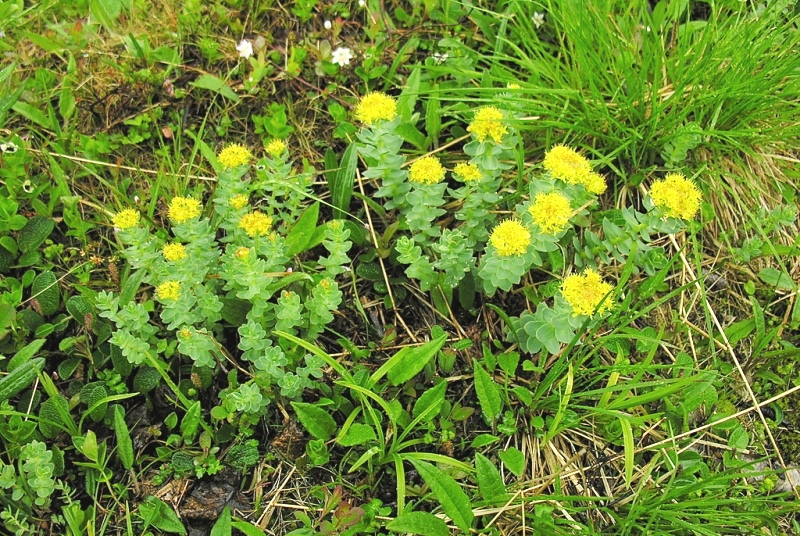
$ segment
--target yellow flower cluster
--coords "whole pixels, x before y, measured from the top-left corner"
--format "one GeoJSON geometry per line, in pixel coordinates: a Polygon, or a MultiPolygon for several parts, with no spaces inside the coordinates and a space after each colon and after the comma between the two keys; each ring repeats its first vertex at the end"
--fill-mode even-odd
{"type": "Polygon", "coordinates": [[[605,297],[615,288],[611,284],[604,282],[599,274],[589,267],[583,274],[573,274],[565,278],[561,287],[561,293],[572,309],[574,316],[584,315],[592,316],[596,309],[601,315],[611,309],[613,303],[605,297]]]}
{"type": "Polygon", "coordinates": [[[243,195],[237,195],[230,199],[229,203],[232,208],[239,210],[243,208],[248,205],[249,201],[247,196],[243,195]]]}
{"type": "Polygon", "coordinates": [[[128,229],[137,226],[140,220],[140,214],[137,210],[131,209],[125,209],[113,216],[112,221],[114,227],[118,229],[128,229]]]}
{"type": "Polygon", "coordinates": [[[495,249],[498,255],[503,256],[521,255],[525,253],[531,242],[531,234],[518,220],[505,220],[496,226],[489,237],[489,242],[495,249]]]}
{"type": "Polygon", "coordinates": [[[478,109],[475,114],[473,120],[468,127],[467,131],[475,134],[478,141],[482,142],[491,137],[495,143],[500,143],[503,137],[508,131],[504,123],[503,113],[497,108],[492,106],[486,106],[478,109]]]}
{"type": "Polygon", "coordinates": [[[453,172],[456,176],[460,177],[465,182],[476,180],[480,180],[483,176],[479,168],[474,164],[461,162],[454,167],[453,172]]]}
{"type": "Polygon", "coordinates": [[[392,121],[397,115],[397,103],[395,99],[381,92],[370,92],[362,98],[356,108],[356,118],[363,123],[367,125],[372,125],[382,120],[392,121]]]}
{"type": "Polygon", "coordinates": [[[251,237],[260,236],[264,236],[268,234],[273,221],[271,217],[261,212],[256,211],[244,215],[241,219],[238,226],[243,229],[251,237]]]}
{"type": "Polygon", "coordinates": [[[595,172],[590,172],[583,182],[583,184],[588,191],[594,194],[599,195],[603,194],[607,190],[607,185],[605,180],[602,176],[595,172]]]}
{"type": "Polygon", "coordinates": [[[529,211],[535,224],[540,228],[543,233],[550,234],[557,234],[566,228],[572,215],[572,211],[569,200],[566,196],[557,192],[549,193],[538,193],[535,198],[534,203],[530,206],[529,211]]]}
{"type": "Polygon", "coordinates": [[[444,179],[445,174],[445,170],[438,159],[433,156],[427,156],[417,160],[411,165],[409,173],[409,181],[421,184],[434,184],[439,182],[444,179]]]}
{"type": "Polygon", "coordinates": [[[652,186],[650,192],[654,205],[660,208],[668,216],[688,220],[694,218],[699,210],[702,197],[702,193],[694,183],[680,174],[670,173],[663,180],[655,182],[652,186]]]}
{"type": "Polygon", "coordinates": [[[282,140],[278,139],[274,139],[265,145],[265,149],[267,153],[273,157],[276,157],[280,155],[287,149],[287,144],[282,140]]]}
{"type": "Polygon", "coordinates": [[[599,195],[605,192],[607,187],[604,177],[592,171],[590,162],[584,157],[572,149],[563,145],[557,145],[546,153],[543,163],[546,170],[550,172],[551,176],[556,179],[560,179],[570,184],[582,184],[589,192],[599,195]]]}
{"type": "Polygon", "coordinates": [[[550,172],[553,178],[560,179],[571,184],[582,184],[591,172],[591,165],[587,159],[572,149],[563,145],[557,145],[546,153],[543,163],[546,170],[550,172]]]}
{"type": "Polygon", "coordinates": [[[180,283],[175,281],[168,281],[163,283],[156,288],[156,295],[159,299],[163,301],[168,300],[178,300],[180,293],[180,283]]]}
{"type": "Polygon", "coordinates": [[[174,197],[170,203],[168,210],[168,215],[171,221],[176,224],[180,224],[198,216],[201,214],[201,206],[199,201],[193,198],[179,197],[174,197]]]}
{"type": "Polygon", "coordinates": [[[244,146],[237,144],[231,144],[224,148],[219,154],[217,158],[223,168],[228,169],[237,167],[249,164],[252,157],[251,152],[244,146]]]}
{"type": "Polygon", "coordinates": [[[247,247],[243,246],[237,249],[234,254],[238,259],[242,260],[248,257],[252,249],[247,247]]]}
{"type": "Polygon", "coordinates": [[[168,243],[162,248],[162,252],[167,261],[173,262],[184,259],[187,255],[186,250],[183,244],[177,243],[168,243]]]}

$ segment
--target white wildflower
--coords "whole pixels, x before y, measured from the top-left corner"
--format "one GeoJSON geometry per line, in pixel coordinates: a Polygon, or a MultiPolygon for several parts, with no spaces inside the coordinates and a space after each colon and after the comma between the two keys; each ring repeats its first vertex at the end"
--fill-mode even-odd
{"type": "Polygon", "coordinates": [[[324,27],[326,30],[330,30],[332,27],[332,22],[329,20],[325,20],[324,23],[324,27]]]}
{"type": "Polygon", "coordinates": [[[534,14],[532,18],[532,20],[534,24],[537,29],[539,28],[543,25],[544,21],[545,14],[544,13],[534,12],[534,14]]]}
{"type": "Polygon", "coordinates": [[[239,57],[245,58],[246,59],[253,55],[254,52],[252,43],[248,40],[242,39],[238,45],[237,45],[236,49],[239,53],[239,57]]]}
{"type": "Polygon", "coordinates": [[[435,53],[433,54],[433,58],[436,64],[441,64],[445,62],[446,62],[449,57],[449,54],[445,52],[446,53],[435,53]]]}
{"type": "Polygon", "coordinates": [[[332,57],[331,61],[336,64],[340,66],[344,66],[349,64],[353,56],[351,49],[342,47],[338,47],[337,49],[332,52],[332,57]]]}

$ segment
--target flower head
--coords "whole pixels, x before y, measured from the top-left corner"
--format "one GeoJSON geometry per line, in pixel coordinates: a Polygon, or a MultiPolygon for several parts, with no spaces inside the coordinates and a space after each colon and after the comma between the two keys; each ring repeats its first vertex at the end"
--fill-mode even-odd
{"type": "Polygon", "coordinates": [[[524,254],[531,242],[531,234],[518,220],[505,220],[496,226],[489,237],[489,242],[495,249],[498,255],[503,256],[521,255],[524,254]]]}
{"type": "Polygon", "coordinates": [[[252,42],[243,38],[236,47],[236,49],[239,53],[239,57],[245,58],[246,59],[253,55],[254,51],[252,42]]]}
{"type": "Polygon", "coordinates": [[[120,229],[128,229],[137,226],[140,220],[140,214],[137,210],[131,209],[125,209],[116,214],[112,219],[112,222],[115,228],[120,229]]]}
{"type": "Polygon", "coordinates": [[[187,256],[186,250],[183,244],[177,243],[168,243],[162,248],[162,252],[167,261],[173,262],[183,259],[187,256]]]}
{"type": "Polygon", "coordinates": [[[595,172],[590,172],[586,177],[582,183],[589,192],[594,194],[599,195],[603,194],[607,188],[606,180],[599,174],[595,172]]]}
{"type": "Polygon", "coordinates": [[[667,216],[688,220],[693,218],[699,210],[702,194],[697,185],[680,174],[670,173],[663,180],[653,183],[650,191],[650,195],[655,206],[659,207],[667,216]]]}
{"type": "Polygon", "coordinates": [[[236,258],[242,260],[246,258],[250,255],[251,250],[252,249],[247,247],[243,246],[238,248],[237,249],[234,254],[236,258]]]}
{"type": "Polygon", "coordinates": [[[180,293],[180,283],[175,281],[168,281],[163,283],[156,288],[156,295],[161,301],[172,300],[178,300],[180,293]]]}
{"type": "Polygon", "coordinates": [[[223,168],[228,169],[246,165],[250,162],[252,155],[250,151],[244,146],[237,144],[230,144],[220,152],[217,158],[223,168]]]}
{"type": "Polygon", "coordinates": [[[185,222],[200,215],[201,211],[201,206],[199,201],[193,198],[179,197],[174,197],[170,203],[168,211],[168,215],[171,221],[176,224],[180,224],[185,222]]]}
{"type": "Polygon", "coordinates": [[[561,293],[573,311],[573,316],[585,315],[592,316],[596,309],[601,315],[611,309],[612,303],[605,297],[615,288],[611,284],[604,282],[599,274],[588,267],[583,274],[573,274],[565,278],[561,287],[561,293]]]}
{"type": "Polygon", "coordinates": [[[434,184],[439,182],[444,179],[445,174],[445,170],[438,159],[433,156],[426,156],[415,161],[411,166],[409,172],[409,181],[421,184],[434,184]]]}
{"type": "Polygon", "coordinates": [[[367,125],[372,125],[382,120],[392,121],[397,115],[397,101],[384,93],[378,92],[370,92],[362,98],[356,108],[356,118],[363,123],[367,125]]]}
{"type": "Polygon", "coordinates": [[[344,66],[349,64],[353,56],[351,49],[342,47],[338,47],[337,49],[332,52],[332,57],[331,61],[336,64],[340,66],[344,66]]]}
{"type": "Polygon", "coordinates": [[[500,143],[503,137],[508,131],[503,122],[504,118],[503,114],[498,108],[491,106],[486,106],[478,109],[475,114],[473,120],[468,127],[466,131],[474,133],[478,141],[482,142],[491,137],[495,143],[500,143]]]}
{"type": "Polygon", "coordinates": [[[273,157],[276,157],[282,154],[287,148],[286,144],[283,140],[277,139],[273,139],[265,145],[265,149],[268,154],[273,157]]]}
{"type": "Polygon", "coordinates": [[[264,236],[268,234],[273,221],[271,217],[261,212],[256,211],[243,215],[238,226],[243,229],[251,237],[260,236],[264,236]]]}
{"type": "Polygon", "coordinates": [[[535,224],[540,228],[543,233],[550,234],[557,234],[566,228],[572,215],[572,211],[569,199],[561,193],[555,192],[548,193],[538,193],[535,198],[534,203],[530,206],[529,211],[535,224]]]}
{"type": "Polygon", "coordinates": [[[241,195],[237,195],[230,199],[229,203],[232,208],[239,210],[247,206],[249,202],[248,196],[241,195]]]}
{"type": "Polygon", "coordinates": [[[591,167],[588,160],[572,149],[563,145],[557,145],[546,153],[543,164],[546,170],[550,172],[553,178],[560,179],[571,184],[585,184],[587,178],[591,172],[591,167]]]}
{"type": "Polygon", "coordinates": [[[466,182],[475,180],[479,180],[484,176],[480,170],[475,164],[467,163],[461,163],[456,165],[453,170],[453,173],[464,181],[466,182]]]}

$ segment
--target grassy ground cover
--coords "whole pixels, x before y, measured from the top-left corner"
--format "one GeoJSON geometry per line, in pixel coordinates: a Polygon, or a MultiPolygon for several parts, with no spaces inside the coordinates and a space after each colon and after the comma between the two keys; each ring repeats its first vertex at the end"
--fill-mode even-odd
{"type": "Polygon", "coordinates": [[[0,524],[8,534],[549,534],[793,534],[798,532],[798,327],[800,323],[797,209],[800,82],[800,12],[793,1],[420,1],[222,0],[216,3],[125,0],[24,2],[0,1],[0,355],[0,524]]]}

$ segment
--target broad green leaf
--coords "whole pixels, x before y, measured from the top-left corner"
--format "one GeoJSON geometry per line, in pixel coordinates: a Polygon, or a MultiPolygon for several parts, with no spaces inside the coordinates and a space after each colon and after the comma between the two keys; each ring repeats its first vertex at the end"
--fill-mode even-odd
{"type": "Polygon", "coordinates": [[[180,428],[183,438],[190,443],[194,438],[197,432],[200,422],[202,418],[201,413],[201,404],[199,400],[193,402],[187,410],[186,414],[180,424],[180,428]]]}
{"type": "Polygon", "coordinates": [[[30,361],[40,350],[46,341],[46,339],[36,339],[17,351],[16,353],[9,362],[7,366],[7,372],[10,372],[16,368],[30,361]]]}
{"type": "Polygon", "coordinates": [[[217,77],[212,75],[204,74],[190,84],[201,89],[206,89],[217,93],[230,100],[235,103],[239,103],[240,99],[236,93],[228,86],[226,82],[217,77]]]}
{"type": "Polygon", "coordinates": [[[508,498],[505,485],[498,469],[487,457],[477,452],[475,458],[476,476],[482,499],[489,503],[494,503],[505,502],[508,498]]]}
{"type": "Polygon", "coordinates": [[[152,526],[162,531],[171,533],[186,534],[186,530],[182,523],[170,506],[160,499],[152,495],[147,497],[143,503],[139,506],[139,514],[144,521],[146,526],[141,529],[143,532],[148,526],[152,526]]]}
{"type": "Polygon", "coordinates": [[[299,420],[310,434],[316,438],[327,441],[335,432],[338,427],[333,419],[327,411],[315,405],[302,402],[290,402],[295,411],[299,420]]]}
{"type": "Polygon", "coordinates": [[[425,135],[417,129],[415,125],[411,123],[400,123],[395,129],[395,133],[421,151],[427,151],[427,141],[425,135]]]}
{"type": "Polygon", "coordinates": [[[376,434],[373,427],[362,423],[353,423],[342,438],[336,441],[339,444],[346,447],[358,445],[362,445],[376,439],[376,434]]]}
{"type": "Polygon", "coordinates": [[[428,390],[419,397],[415,403],[413,409],[412,414],[415,419],[424,414],[422,422],[429,422],[438,415],[445,398],[445,393],[447,385],[447,381],[441,381],[438,385],[428,390]]]}
{"type": "Polygon", "coordinates": [[[348,211],[353,193],[353,189],[358,158],[358,154],[355,141],[348,146],[343,155],[341,161],[337,170],[331,174],[328,182],[328,186],[331,193],[331,203],[334,207],[333,218],[338,219],[345,218],[348,211]]]}
{"type": "Polygon", "coordinates": [[[459,483],[448,474],[431,464],[414,458],[408,459],[414,466],[421,477],[430,488],[434,495],[443,507],[444,511],[456,525],[465,533],[469,533],[474,517],[469,498],[459,483]]]}
{"type": "Polygon", "coordinates": [[[54,131],[58,130],[58,126],[53,124],[51,120],[40,110],[31,105],[21,101],[16,101],[12,107],[12,109],[30,121],[49,131],[54,131]]]}
{"type": "Polygon", "coordinates": [[[518,449],[514,447],[510,447],[505,450],[498,453],[498,455],[503,462],[507,469],[509,469],[512,473],[518,477],[521,477],[525,468],[525,461],[523,453],[518,449]]]}
{"type": "Polygon", "coordinates": [[[124,417],[124,410],[122,406],[118,405],[114,405],[114,425],[117,442],[117,454],[125,469],[131,469],[134,462],[134,454],[130,432],[124,417]]]}
{"type": "Polygon", "coordinates": [[[494,443],[500,440],[501,438],[497,436],[490,434],[480,434],[474,438],[470,445],[473,449],[477,449],[494,443]]]}
{"type": "Polygon", "coordinates": [[[225,506],[211,530],[210,536],[232,536],[232,529],[231,514],[229,506],[225,506]]]}
{"type": "Polygon", "coordinates": [[[285,242],[287,250],[287,255],[292,256],[297,255],[307,250],[316,229],[319,216],[320,207],[319,203],[314,203],[306,209],[289,232],[285,242]]]}
{"type": "MultiPolygon", "coordinates": [[[[426,129],[429,139],[438,145],[439,134],[441,129],[441,109],[440,102],[435,93],[431,93],[429,96],[425,106],[426,114],[426,129]]],[[[434,91],[439,88],[437,84],[433,89],[434,91]]]]}
{"type": "Polygon", "coordinates": [[[386,374],[393,385],[398,385],[404,383],[412,378],[421,371],[443,346],[447,339],[447,335],[443,334],[420,346],[414,347],[408,346],[401,349],[377,370],[371,377],[371,381],[373,385],[386,374]]]}
{"type": "Polygon", "coordinates": [[[503,405],[499,388],[490,375],[483,368],[477,360],[474,363],[474,380],[476,393],[481,406],[482,411],[486,418],[493,421],[502,413],[503,405]]]}
{"type": "Polygon", "coordinates": [[[759,274],[759,278],[766,284],[772,287],[779,289],[792,291],[796,289],[796,285],[789,274],[782,270],[771,267],[760,269],[759,274]]]}
{"type": "Polygon", "coordinates": [[[450,536],[450,531],[445,522],[441,519],[428,512],[409,512],[399,516],[387,524],[386,528],[391,531],[427,536],[450,536]]]}
{"type": "Polygon", "coordinates": [[[234,528],[242,532],[247,536],[264,536],[265,534],[262,530],[251,523],[244,521],[233,521],[231,524],[233,528],[234,528]]]}

